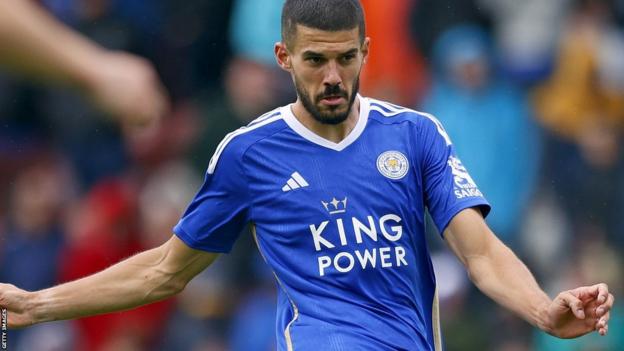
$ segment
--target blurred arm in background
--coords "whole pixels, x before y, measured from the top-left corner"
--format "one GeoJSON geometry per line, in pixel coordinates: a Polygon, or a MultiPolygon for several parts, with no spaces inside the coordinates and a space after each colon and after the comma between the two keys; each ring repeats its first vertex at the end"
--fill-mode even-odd
{"type": "Polygon", "coordinates": [[[108,51],[57,21],[30,0],[0,0],[0,64],[36,79],[74,86],[106,112],[123,122],[133,124],[147,124],[160,118],[168,111],[169,101],[153,67],[145,59],[126,53],[108,51]]]}

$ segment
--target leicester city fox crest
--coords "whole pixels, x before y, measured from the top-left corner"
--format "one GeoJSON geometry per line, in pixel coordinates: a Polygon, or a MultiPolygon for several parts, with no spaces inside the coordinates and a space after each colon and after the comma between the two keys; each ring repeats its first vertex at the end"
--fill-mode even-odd
{"type": "Polygon", "coordinates": [[[397,180],[403,178],[407,174],[409,167],[409,163],[407,157],[402,153],[398,151],[386,151],[380,155],[377,159],[377,167],[380,173],[386,177],[390,179],[397,180]]]}

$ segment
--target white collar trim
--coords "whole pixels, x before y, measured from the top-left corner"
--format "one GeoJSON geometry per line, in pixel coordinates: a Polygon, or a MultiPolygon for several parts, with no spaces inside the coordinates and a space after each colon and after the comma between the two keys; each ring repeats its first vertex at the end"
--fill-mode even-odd
{"type": "Polygon", "coordinates": [[[359,104],[360,109],[357,123],[351,132],[342,140],[338,143],[328,140],[311,131],[298,120],[294,115],[292,111],[292,104],[282,107],[282,114],[285,121],[292,130],[305,139],[311,142],[336,151],[341,151],[356,141],[363,132],[366,126],[370,108],[369,101],[358,94],[359,104]]]}

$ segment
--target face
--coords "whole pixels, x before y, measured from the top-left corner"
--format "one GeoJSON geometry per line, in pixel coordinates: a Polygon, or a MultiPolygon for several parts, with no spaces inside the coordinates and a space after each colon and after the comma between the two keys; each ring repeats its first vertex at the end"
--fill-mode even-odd
{"type": "Polygon", "coordinates": [[[361,44],[359,36],[359,29],[332,32],[314,29],[298,25],[296,36],[288,47],[281,43],[276,46],[276,55],[280,66],[291,73],[299,99],[305,108],[316,121],[325,124],[339,124],[346,120],[349,115],[359,88],[359,78],[362,66],[366,59],[368,52],[369,38],[361,44]]]}

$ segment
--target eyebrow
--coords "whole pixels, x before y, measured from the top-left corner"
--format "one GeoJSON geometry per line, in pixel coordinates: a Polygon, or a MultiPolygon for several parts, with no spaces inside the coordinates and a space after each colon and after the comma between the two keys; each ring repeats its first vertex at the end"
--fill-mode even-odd
{"type": "MultiPolygon", "coordinates": [[[[302,55],[305,57],[324,57],[325,55],[321,53],[316,52],[309,50],[308,50],[302,53],[302,55]]],[[[346,52],[339,54],[339,56],[344,56],[352,54],[356,54],[359,50],[360,49],[354,48],[352,49],[351,49],[346,52]]]]}
{"type": "Polygon", "coordinates": [[[354,48],[340,55],[343,56],[354,54],[358,54],[356,53],[360,50],[356,48],[354,48]]]}

